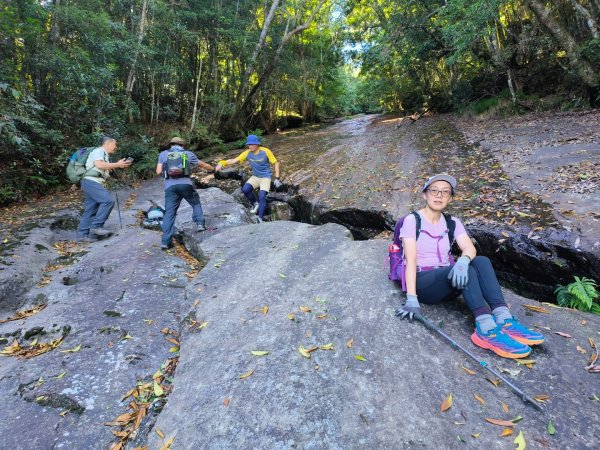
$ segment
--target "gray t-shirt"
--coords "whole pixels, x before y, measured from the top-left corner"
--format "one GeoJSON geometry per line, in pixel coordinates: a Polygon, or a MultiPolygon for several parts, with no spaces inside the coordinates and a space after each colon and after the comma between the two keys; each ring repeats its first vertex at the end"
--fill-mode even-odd
{"type": "Polygon", "coordinates": [[[86,170],[90,173],[83,178],[104,184],[106,179],[110,176],[110,171],[106,169],[99,169],[95,167],[95,161],[100,160],[105,162],[109,162],[109,156],[106,152],[103,147],[97,147],[90,153],[86,162],[86,170]]]}
{"type": "MultiPolygon", "coordinates": [[[[191,168],[195,167],[199,164],[199,160],[195,154],[178,146],[172,146],[170,149],[162,151],[159,155],[158,159],[158,163],[163,164],[163,168],[167,161],[167,155],[172,152],[185,152],[188,158],[191,168]]],[[[183,177],[179,178],[169,178],[164,180],[164,190],[174,185],[184,184],[188,184],[194,186],[192,180],[188,177],[183,177]]]]}

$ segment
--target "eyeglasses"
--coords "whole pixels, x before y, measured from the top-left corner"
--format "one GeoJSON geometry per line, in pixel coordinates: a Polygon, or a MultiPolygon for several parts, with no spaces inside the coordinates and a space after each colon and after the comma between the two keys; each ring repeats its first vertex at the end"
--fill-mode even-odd
{"type": "Polygon", "coordinates": [[[452,192],[451,190],[440,190],[432,188],[427,189],[427,190],[430,194],[431,195],[435,197],[442,196],[440,197],[446,198],[450,197],[450,196],[452,192]]]}

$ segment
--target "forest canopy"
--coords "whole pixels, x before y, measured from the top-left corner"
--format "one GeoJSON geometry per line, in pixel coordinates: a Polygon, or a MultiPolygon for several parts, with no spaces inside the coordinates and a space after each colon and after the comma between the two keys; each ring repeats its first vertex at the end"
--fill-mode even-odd
{"type": "Polygon", "coordinates": [[[512,113],[523,109],[584,107],[597,104],[600,67],[600,0],[473,0],[55,0],[51,1],[11,0],[0,3],[0,171],[0,204],[16,201],[63,184],[66,160],[76,147],[97,145],[100,136],[108,134],[119,139],[121,151],[148,163],[136,165],[140,176],[153,164],[159,143],[172,133],[183,135],[196,149],[240,138],[249,131],[267,132],[300,120],[309,122],[359,113],[435,110],[439,112],[473,110],[477,113],[504,103],[512,113]]]}

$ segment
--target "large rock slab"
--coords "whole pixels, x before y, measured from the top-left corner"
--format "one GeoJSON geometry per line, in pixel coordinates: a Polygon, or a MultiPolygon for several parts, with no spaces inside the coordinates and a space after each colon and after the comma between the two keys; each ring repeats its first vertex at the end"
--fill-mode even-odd
{"type": "Polygon", "coordinates": [[[445,172],[453,174],[459,181],[459,189],[448,211],[462,219],[476,240],[480,252],[490,255],[498,269],[502,283],[526,296],[544,300],[552,297],[555,285],[572,283],[574,275],[600,279],[600,246],[598,242],[599,218],[595,210],[599,193],[597,173],[600,136],[598,132],[598,112],[592,112],[572,120],[571,115],[551,115],[543,120],[529,116],[497,121],[458,120],[452,115],[426,116],[415,122],[401,117],[378,115],[356,116],[327,127],[301,133],[278,133],[264,139],[280,160],[284,182],[289,184],[290,200],[294,220],[315,224],[337,223],[349,228],[356,239],[368,239],[392,228],[399,217],[424,205],[420,189],[424,180],[433,173],[445,172]]]}
{"type": "Polygon", "coordinates": [[[348,230],[334,223],[318,227],[292,222],[275,222],[228,229],[201,242],[209,263],[186,289],[189,295],[200,295],[200,304],[188,310],[187,319],[209,322],[200,332],[183,326],[181,354],[171,397],[155,425],[166,435],[164,441],[151,432],[148,445],[154,449],[174,437],[172,448],[464,448],[463,439],[469,448],[514,448],[513,438],[499,438],[502,428],[486,422],[484,418],[507,419],[523,416],[514,429],[523,432],[529,448],[594,448],[600,444],[596,430],[600,415],[594,395],[599,396],[598,375],[583,370],[590,352],[588,338],[598,339],[599,316],[545,306],[547,313],[532,312],[523,305],[531,302],[505,290],[513,311],[529,326],[546,327],[547,342],[532,352],[532,369],[483,351],[469,343],[474,321],[464,306],[453,304],[424,308],[425,314],[463,345],[533,395],[548,394],[547,415],[532,409],[503,385],[496,387],[484,378],[489,374],[420,324],[401,321],[392,314],[400,299],[397,287],[388,281],[384,268],[385,241],[353,241],[348,230]],[[309,349],[333,343],[333,350],[316,349],[307,359],[298,350],[299,346],[309,349]],[[451,392],[455,400],[451,409],[442,414],[440,404],[451,392]],[[546,430],[550,419],[558,431],[552,437],[546,430]],[[269,351],[267,356],[252,356],[254,350],[269,351]],[[572,338],[560,336],[554,331],[568,333],[572,338]],[[469,376],[463,366],[477,373],[469,376]],[[504,412],[501,401],[510,411],[504,412]]]}
{"type": "MultiPolygon", "coordinates": [[[[167,328],[178,331],[183,317],[197,298],[184,291],[190,280],[200,268],[199,263],[179,258],[180,250],[160,251],[160,232],[140,228],[138,211],[147,209],[152,201],[162,204],[164,196],[160,179],[145,184],[128,198],[125,192],[120,193],[124,229],[120,229],[116,210],[106,225],[117,233],[108,239],[78,246],[69,243],[72,260],[64,267],[45,272],[46,284],[39,284],[42,266],[59,257],[51,243],[66,235],[44,228],[25,237],[20,244],[26,253],[44,235],[48,241],[44,261],[31,260],[39,274],[30,278],[27,291],[21,293],[19,303],[29,306],[45,303],[45,309],[25,319],[0,324],[0,350],[17,338],[23,346],[33,341],[48,342],[64,336],[63,342],[54,350],[31,359],[0,356],[0,401],[5,415],[0,422],[0,448],[29,449],[65,448],[69,449],[108,448],[115,439],[110,428],[104,425],[124,413],[128,402],[121,401],[124,394],[135,386],[138,380],[148,380],[174,354],[168,351],[173,346],[159,330],[167,328]]],[[[217,230],[198,234],[188,224],[192,214],[182,205],[177,224],[180,237],[189,232],[196,242],[227,228],[250,222],[246,210],[230,196],[215,188],[199,191],[209,225],[217,230]]],[[[137,439],[143,443],[154,419],[150,414],[140,429],[137,439]]],[[[15,311],[5,311],[0,319],[10,316],[15,311]]]]}

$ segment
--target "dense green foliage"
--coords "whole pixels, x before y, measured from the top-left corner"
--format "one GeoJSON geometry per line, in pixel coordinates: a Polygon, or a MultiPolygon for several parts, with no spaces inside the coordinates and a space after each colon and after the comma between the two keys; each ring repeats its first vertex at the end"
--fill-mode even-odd
{"type": "Polygon", "coordinates": [[[356,57],[362,66],[362,76],[375,90],[387,110],[420,109],[425,105],[439,111],[462,109],[480,99],[500,97],[521,108],[533,108],[541,106],[535,99],[544,98],[550,107],[586,105],[589,101],[598,103],[598,88],[600,68],[600,48],[598,38],[598,21],[600,17],[600,2],[593,0],[512,1],[496,0],[349,0],[347,4],[348,20],[357,47],[356,57]]]}
{"type": "Polygon", "coordinates": [[[575,281],[565,286],[558,286],[555,291],[557,299],[557,303],[561,306],[573,308],[593,313],[600,314],[600,294],[597,290],[597,284],[594,280],[584,277],[575,277],[575,281]]]}
{"type": "Polygon", "coordinates": [[[0,3],[0,172],[0,204],[47,192],[64,182],[63,171],[67,155],[77,147],[97,144],[100,135],[109,134],[119,138],[121,153],[136,156],[138,175],[150,175],[158,144],[171,134],[183,135],[195,149],[237,139],[250,129],[269,131],[299,118],[309,121],[361,112],[471,109],[476,114],[508,104],[512,111],[541,105],[574,107],[597,101],[600,61],[599,0],[474,0],[109,0],[13,0],[0,3]]]}

